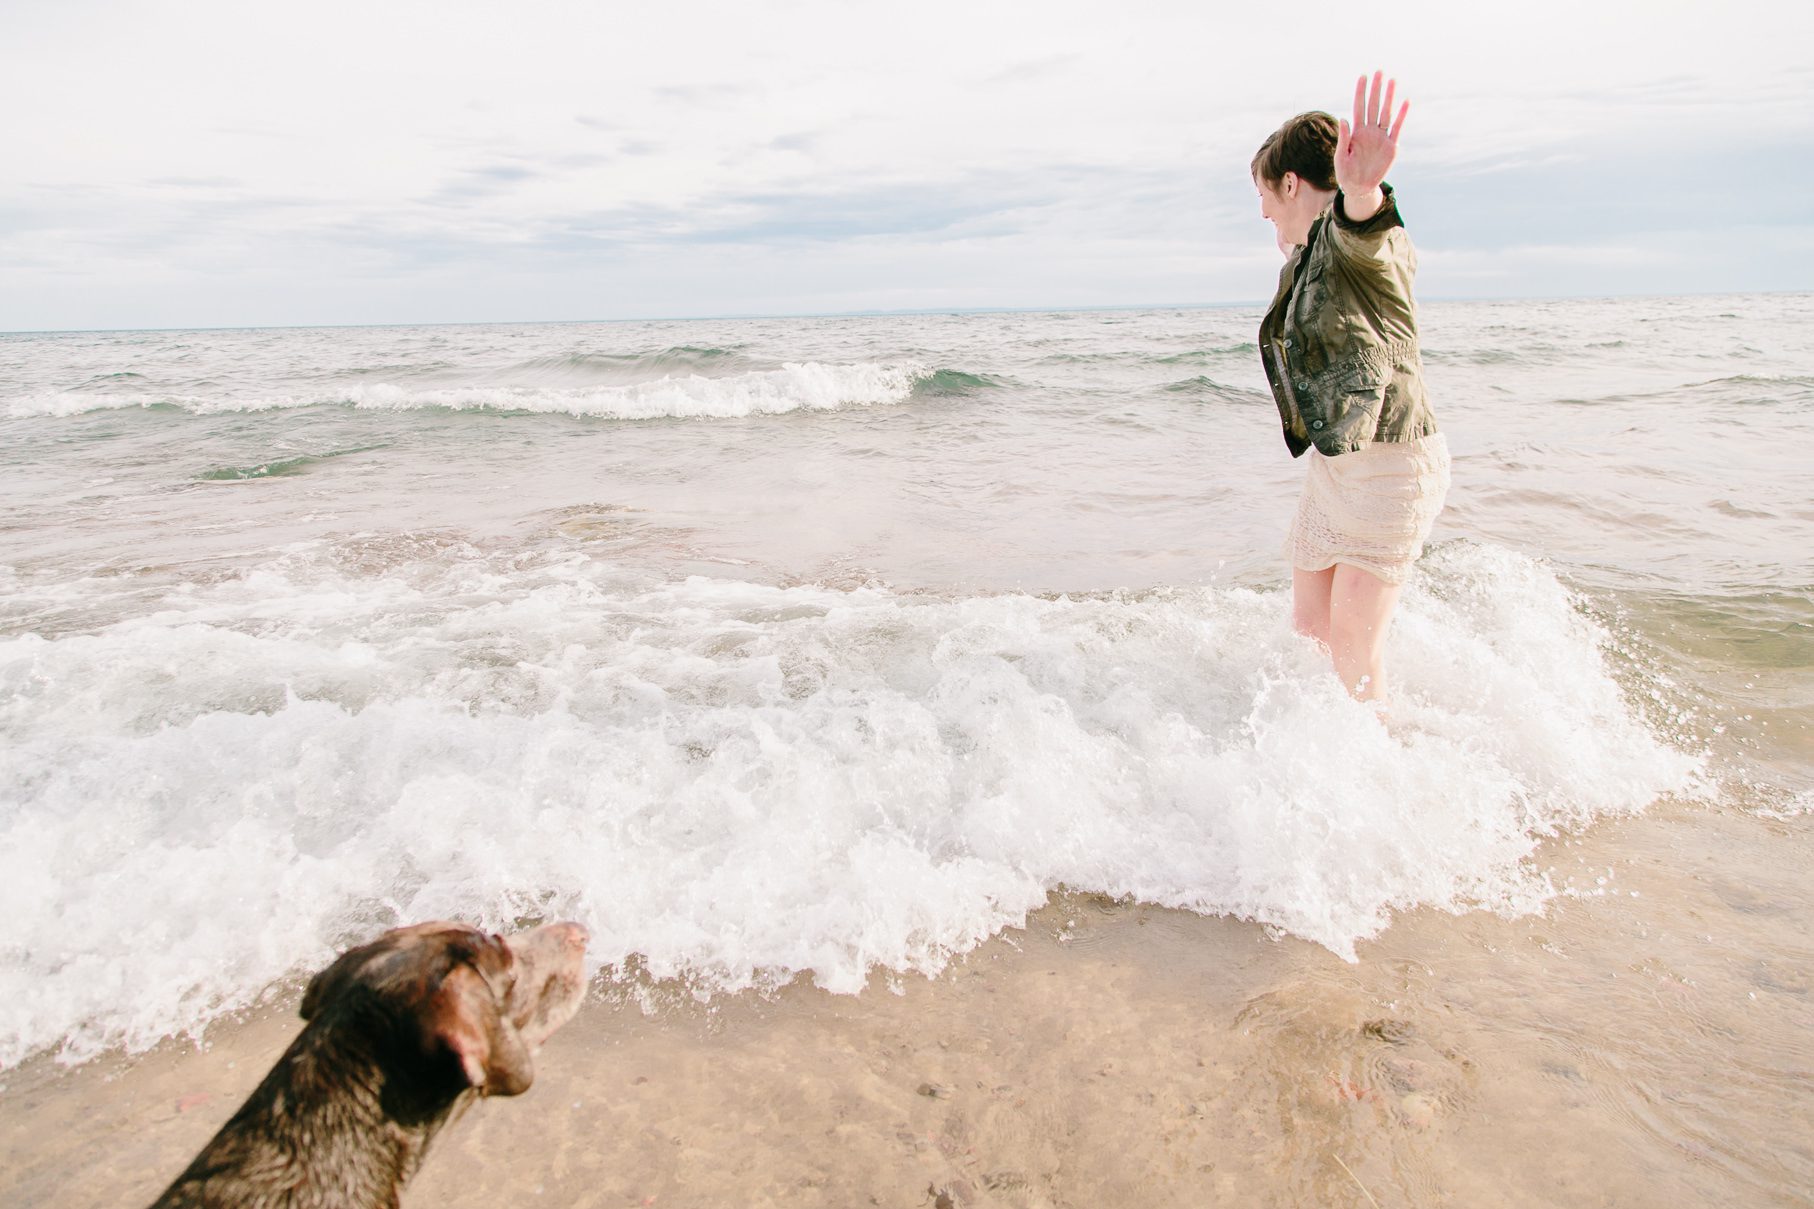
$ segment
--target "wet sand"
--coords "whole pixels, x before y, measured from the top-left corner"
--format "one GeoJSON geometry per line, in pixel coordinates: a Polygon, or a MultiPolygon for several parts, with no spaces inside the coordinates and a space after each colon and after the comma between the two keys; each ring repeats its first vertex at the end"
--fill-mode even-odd
{"type": "MultiPolygon", "coordinates": [[[[833,996],[806,985],[700,1004],[672,989],[597,982],[585,1008],[542,1052],[536,1086],[522,1098],[481,1103],[441,1136],[405,1204],[612,1206],[1630,1206],[1814,1204],[1814,924],[1804,873],[1814,862],[1814,818],[1771,819],[1694,805],[1670,805],[1548,845],[1540,860],[1575,890],[1538,919],[1416,912],[1362,948],[1358,965],[1246,923],[1088,897],[1064,897],[931,980],[876,978],[860,997],[833,996]]],[[[297,1029],[293,989],[248,1018],[212,1029],[203,1048],[179,1043],[66,1071],[42,1057],[0,1078],[0,1200],[12,1207],[146,1204],[238,1105],[297,1029]]]]}

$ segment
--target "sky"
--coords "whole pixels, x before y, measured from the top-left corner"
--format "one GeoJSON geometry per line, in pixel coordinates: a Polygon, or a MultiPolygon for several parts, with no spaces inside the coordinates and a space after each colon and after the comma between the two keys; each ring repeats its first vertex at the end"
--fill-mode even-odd
{"type": "Polygon", "coordinates": [[[696,2],[381,0],[246,3],[242,0],[0,0],[0,330],[522,321],[1259,302],[1271,294],[1280,259],[1247,173],[1254,149],[1286,116],[1311,108],[1347,113],[1358,73],[1384,68],[1412,105],[1391,179],[1419,252],[1421,298],[1583,296],[1809,290],[1814,275],[1814,6],[1798,3],[1551,0],[1476,6],[1457,3],[1223,5],[1218,3],[754,0],[696,2]]]}

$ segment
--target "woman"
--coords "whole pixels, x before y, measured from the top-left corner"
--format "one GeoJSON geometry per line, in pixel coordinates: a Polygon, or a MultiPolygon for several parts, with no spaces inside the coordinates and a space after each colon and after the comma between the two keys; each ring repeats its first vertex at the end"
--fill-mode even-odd
{"type": "Polygon", "coordinates": [[[1352,124],[1315,112],[1293,117],[1264,142],[1251,165],[1264,217],[1275,224],[1278,245],[1288,258],[1274,299],[1261,325],[1259,343],[1291,455],[1310,454],[1307,477],[1286,548],[1293,565],[1294,627],[1326,645],[1342,683],[1360,701],[1383,701],[1386,691],[1383,643],[1408,568],[1419,555],[1449,485],[1449,457],[1424,394],[1412,292],[1416,256],[1384,177],[1393,162],[1408,103],[1390,120],[1395,86],[1376,75],[1357,83],[1352,124]]]}

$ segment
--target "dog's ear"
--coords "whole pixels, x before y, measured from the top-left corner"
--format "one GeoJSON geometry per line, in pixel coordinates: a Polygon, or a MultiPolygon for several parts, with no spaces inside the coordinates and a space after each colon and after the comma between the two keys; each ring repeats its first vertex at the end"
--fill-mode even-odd
{"type": "Polygon", "coordinates": [[[502,1014],[488,981],[469,965],[461,964],[450,970],[434,994],[424,1018],[425,1042],[432,1049],[444,1048],[458,1059],[468,1084],[484,1095],[517,1095],[528,1089],[533,1079],[533,1061],[516,1028],[502,1014]]]}

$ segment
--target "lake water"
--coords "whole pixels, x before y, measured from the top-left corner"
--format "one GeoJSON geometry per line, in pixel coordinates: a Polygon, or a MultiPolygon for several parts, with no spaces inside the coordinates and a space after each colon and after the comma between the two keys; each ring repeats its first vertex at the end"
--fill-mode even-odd
{"type": "MultiPolygon", "coordinates": [[[[1242,920],[1361,962],[1423,912],[1540,920],[1559,898],[1633,895],[1604,845],[1622,818],[1651,817],[1650,845],[1723,833],[1792,920],[1814,916],[1803,869],[1814,794],[1813,296],[1436,303],[1422,311],[1428,384],[1455,459],[1453,489],[1393,630],[1394,730],[1343,696],[1320,653],[1290,633],[1282,541],[1303,468],[1286,454],[1257,358],[1254,308],[526,325],[0,335],[0,905],[13,925],[0,951],[0,1066],[50,1050],[71,1061],[194,1032],[315,968],[337,947],[396,922],[455,915],[497,927],[553,915],[586,921],[603,982],[634,975],[712,997],[807,978],[834,992],[860,992],[872,973],[933,974],[1064,891],[1242,920]]],[[[1801,1029],[1782,1069],[1807,1062],[1808,985],[1782,974],[1765,1048],[1801,1029]]],[[[1805,929],[1797,950],[1748,953],[1722,994],[1757,996],[1756,973],[1809,962],[1805,929]]],[[[1763,1095],[1759,1120],[1807,1110],[1806,1087],[1763,1095]]],[[[1599,914],[1579,948],[1611,951],[1619,930],[1599,914]]]]}

